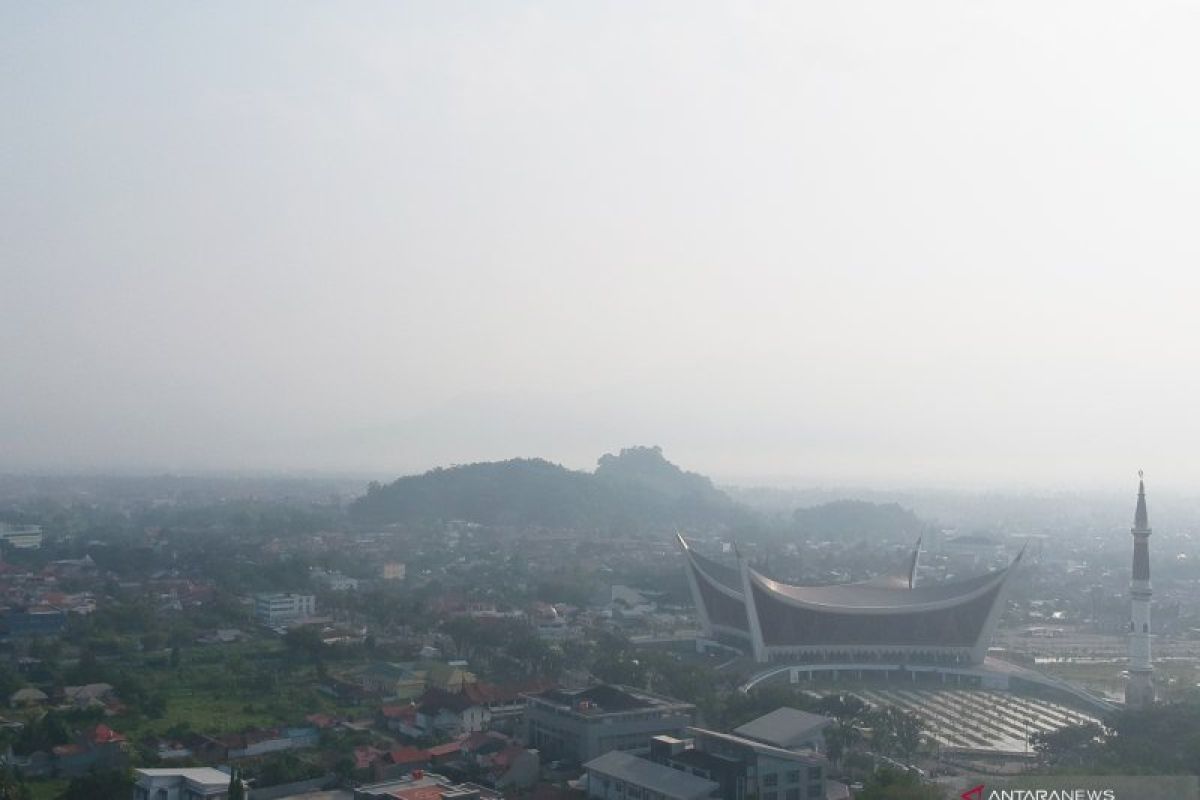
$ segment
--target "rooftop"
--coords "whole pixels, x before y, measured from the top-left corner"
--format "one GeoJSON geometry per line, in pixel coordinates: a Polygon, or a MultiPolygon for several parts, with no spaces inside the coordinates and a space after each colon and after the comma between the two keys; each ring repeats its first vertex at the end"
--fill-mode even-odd
{"type": "Polygon", "coordinates": [[[820,715],[788,707],[782,707],[734,729],[735,734],[771,745],[788,749],[805,741],[833,722],[830,718],[820,715]]]}
{"type": "Polygon", "coordinates": [[[720,788],[717,783],[619,751],[611,751],[584,764],[585,769],[658,792],[670,798],[681,800],[707,796],[720,788]]]}
{"type": "Polygon", "coordinates": [[[686,766],[690,768],[697,768],[712,772],[721,770],[736,760],[690,747],[670,754],[669,760],[686,766]]]}
{"type": "MultiPolygon", "coordinates": [[[[781,759],[813,764],[824,761],[823,757],[805,752],[798,752],[759,742],[739,735],[722,733],[690,726],[687,730],[688,734],[694,736],[697,742],[697,747],[702,747],[701,740],[707,740],[737,747],[749,748],[760,755],[781,759]]],[[[671,757],[678,758],[678,754],[671,757]]]]}
{"type": "Polygon", "coordinates": [[[529,696],[543,702],[569,709],[579,714],[596,715],[631,712],[646,709],[692,708],[690,704],[646,691],[618,685],[600,684],[590,687],[575,689],[552,689],[529,696]]]}
{"type": "Polygon", "coordinates": [[[229,774],[213,768],[205,767],[197,767],[195,768],[140,768],[135,770],[135,777],[141,777],[162,778],[177,777],[207,786],[228,786],[230,779],[229,774]]]}
{"type": "Polygon", "coordinates": [[[751,575],[757,585],[780,597],[808,606],[825,606],[832,610],[853,608],[858,609],[918,608],[964,601],[994,586],[1004,579],[1010,567],[962,580],[907,588],[868,582],[852,584],[817,586],[795,586],[772,580],[752,570],[751,575]]]}
{"type": "Polygon", "coordinates": [[[355,793],[370,798],[405,800],[436,800],[440,798],[471,794],[477,794],[480,800],[493,800],[500,796],[495,791],[474,783],[454,784],[445,777],[435,773],[416,773],[404,778],[358,787],[355,793]]]}

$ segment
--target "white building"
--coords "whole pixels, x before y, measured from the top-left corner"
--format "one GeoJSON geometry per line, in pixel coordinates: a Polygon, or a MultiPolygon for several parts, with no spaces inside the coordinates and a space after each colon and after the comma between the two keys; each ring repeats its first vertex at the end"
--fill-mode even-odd
{"type": "Polygon", "coordinates": [[[312,573],[312,579],[324,585],[329,589],[333,591],[353,591],[359,589],[359,581],[340,572],[336,571],[314,570],[312,573]]]}
{"type": "Polygon", "coordinates": [[[316,609],[315,599],[314,595],[309,595],[285,593],[255,595],[255,616],[258,621],[269,626],[274,626],[287,622],[314,616],[316,609]]]}
{"type": "Polygon", "coordinates": [[[404,580],[406,576],[406,564],[403,562],[388,562],[383,564],[382,571],[382,578],[385,580],[404,580]]]}
{"type": "Polygon", "coordinates": [[[165,768],[135,769],[134,774],[135,780],[133,796],[134,800],[227,800],[231,775],[216,769],[204,767],[200,768],[165,768]]]}
{"type": "Polygon", "coordinates": [[[35,525],[13,525],[6,523],[0,523],[0,542],[5,544],[15,549],[40,549],[43,540],[42,527],[35,525]]]}

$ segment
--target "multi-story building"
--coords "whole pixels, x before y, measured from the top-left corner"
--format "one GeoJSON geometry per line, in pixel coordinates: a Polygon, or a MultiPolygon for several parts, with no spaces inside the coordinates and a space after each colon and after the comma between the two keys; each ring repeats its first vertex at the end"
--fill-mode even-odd
{"type": "Polygon", "coordinates": [[[67,614],[61,610],[47,605],[39,605],[22,609],[0,608],[0,639],[44,637],[53,637],[59,635],[67,625],[67,614]]]}
{"type": "Polygon", "coordinates": [[[0,522],[0,543],[15,549],[38,549],[42,546],[43,536],[41,527],[37,525],[14,525],[0,522]]]}
{"type": "Polygon", "coordinates": [[[227,773],[211,768],[158,768],[138,769],[134,770],[134,782],[133,800],[227,800],[231,777],[227,773]]]}
{"type": "Polygon", "coordinates": [[[584,763],[612,750],[631,751],[646,751],[653,737],[664,734],[678,736],[694,721],[695,707],[691,704],[629,687],[601,684],[582,689],[566,690],[554,689],[526,696],[526,744],[539,751],[544,759],[558,759],[584,763]]]}
{"type": "Polygon", "coordinates": [[[740,736],[691,727],[687,729],[688,740],[660,735],[652,741],[649,760],[715,783],[719,786],[717,796],[725,800],[746,800],[751,797],[760,800],[818,800],[825,797],[826,759],[815,752],[788,750],[740,736]]]}
{"type": "Polygon", "coordinates": [[[781,707],[734,729],[733,733],[742,737],[787,750],[808,750],[816,752],[825,752],[824,730],[835,721],[828,717],[788,707],[781,707]]]}
{"type": "Polygon", "coordinates": [[[405,777],[386,782],[356,787],[353,791],[353,800],[500,800],[501,796],[499,792],[474,783],[454,783],[444,776],[420,770],[415,770],[405,777]]]}
{"type": "Polygon", "coordinates": [[[309,594],[274,593],[255,595],[255,617],[259,622],[269,626],[273,626],[313,616],[316,610],[315,597],[309,594]]]}
{"type": "Polygon", "coordinates": [[[586,776],[585,785],[587,796],[595,800],[701,800],[718,797],[720,786],[714,781],[693,775],[689,772],[654,762],[627,752],[611,751],[587,762],[584,766],[586,776]]]}

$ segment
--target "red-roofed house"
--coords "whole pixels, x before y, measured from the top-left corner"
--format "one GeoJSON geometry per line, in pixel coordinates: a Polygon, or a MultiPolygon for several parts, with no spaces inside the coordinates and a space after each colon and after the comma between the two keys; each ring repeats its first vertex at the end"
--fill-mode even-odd
{"type": "Polygon", "coordinates": [[[485,766],[487,757],[506,748],[513,743],[510,738],[496,731],[476,732],[461,740],[461,747],[463,752],[473,758],[479,766],[485,766]]]}
{"type": "Polygon", "coordinates": [[[387,754],[386,752],[367,745],[363,745],[355,748],[353,752],[355,765],[355,770],[364,770],[372,768],[375,763],[387,754]]]}
{"type": "Polygon", "coordinates": [[[456,760],[462,755],[462,746],[461,742],[456,741],[428,748],[428,752],[431,764],[435,766],[456,760]]]}
{"type": "Polygon", "coordinates": [[[318,729],[326,729],[334,727],[338,724],[337,718],[321,713],[315,713],[310,715],[306,716],[305,720],[318,729]]]}
{"type": "Polygon", "coordinates": [[[398,800],[441,800],[444,791],[442,787],[434,785],[432,786],[419,786],[400,789],[390,794],[398,800]]]}
{"type": "Polygon", "coordinates": [[[426,750],[409,746],[393,750],[384,757],[377,760],[374,765],[375,779],[380,780],[399,777],[412,772],[425,769],[429,764],[430,756],[426,750]]]}
{"type": "Polygon", "coordinates": [[[463,695],[486,709],[490,715],[488,726],[500,728],[510,733],[515,733],[521,728],[526,705],[523,695],[540,693],[555,686],[554,682],[546,680],[537,679],[519,684],[498,685],[480,682],[464,687],[463,695]]]}
{"type": "Polygon", "coordinates": [[[127,742],[126,737],[103,724],[97,724],[87,735],[92,744],[97,745],[120,743],[127,742]]]}
{"type": "Polygon", "coordinates": [[[54,747],[51,752],[53,759],[53,769],[57,774],[67,777],[72,777],[84,774],[93,769],[111,769],[124,767],[127,761],[126,750],[126,737],[103,724],[101,724],[82,732],[73,743],[54,747]]]}
{"type": "Polygon", "coordinates": [[[511,787],[526,788],[533,786],[538,780],[540,769],[540,758],[536,750],[530,750],[515,744],[487,757],[487,768],[493,784],[500,789],[511,787]]]}
{"type": "Polygon", "coordinates": [[[423,734],[417,727],[417,706],[413,704],[406,705],[394,705],[384,706],[380,709],[379,716],[380,722],[389,730],[402,733],[416,738],[423,734]]]}
{"type": "Polygon", "coordinates": [[[408,746],[392,750],[389,754],[390,763],[399,766],[405,766],[411,768],[422,768],[427,764],[429,757],[428,751],[420,748],[408,746]]]}

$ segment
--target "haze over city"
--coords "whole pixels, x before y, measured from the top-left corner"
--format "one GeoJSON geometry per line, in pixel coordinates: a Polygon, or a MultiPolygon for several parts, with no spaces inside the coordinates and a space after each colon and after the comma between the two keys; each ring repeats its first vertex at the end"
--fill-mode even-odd
{"type": "Polygon", "coordinates": [[[1193,100],[1200,12],[1182,4],[986,2],[932,3],[562,5],[558,3],[302,4],[6,4],[0,11],[0,170],[0,356],[6,368],[0,403],[0,471],[309,470],[395,475],[453,463],[536,455],[582,469],[626,444],[660,444],[674,462],[730,482],[1066,486],[1129,488],[1135,469],[1146,467],[1157,489],[1186,488],[1200,476],[1194,457],[1200,377],[1195,311],[1200,247],[1192,224],[1200,178],[1200,108],[1193,100]]]}

